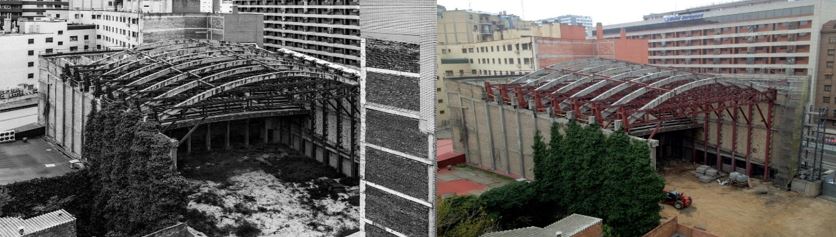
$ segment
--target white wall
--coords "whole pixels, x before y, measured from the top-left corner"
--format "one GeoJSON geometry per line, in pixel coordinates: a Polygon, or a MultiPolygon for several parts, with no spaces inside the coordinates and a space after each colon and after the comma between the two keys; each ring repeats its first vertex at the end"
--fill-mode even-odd
{"type": "Polygon", "coordinates": [[[44,52],[46,48],[52,48],[55,41],[51,44],[45,43],[46,38],[52,36],[51,34],[8,34],[0,36],[0,73],[0,89],[6,89],[19,86],[17,84],[27,84],[36,85],[38,76],[38,55],[44,52]],[[29,50],[33,51],[33,55],[28,55],[29,50]],[[33,44],[29,44],[29,39],[33,39],[33,44]],[[30,62],[34,63],[31,67],[27,65],[30,62]],[[28,74],[32,75],[31,79],[28,74]]]}

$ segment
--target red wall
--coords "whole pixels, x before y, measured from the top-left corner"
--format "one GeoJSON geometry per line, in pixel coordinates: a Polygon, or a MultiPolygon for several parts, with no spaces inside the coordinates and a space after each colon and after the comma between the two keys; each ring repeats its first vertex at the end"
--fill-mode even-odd
{"type": "Polygon", "coordinates": [[[642,64],[648,64],[648,48],[647,40],[625,40],[617,39],[595,40],[574,40],[550,38],[536,38],[535,41],[537,54],[536,58],[539,68],[543,68],[557,63],[584,58],[596,57],[626,61],[642,64]]]}
{"type": "Polygon", "coordinates": [[[561,39],[580,40],[584,40],[586,37],[585,27],[578,25],[574,25],[560,24],[560,34],[561,39]]]}

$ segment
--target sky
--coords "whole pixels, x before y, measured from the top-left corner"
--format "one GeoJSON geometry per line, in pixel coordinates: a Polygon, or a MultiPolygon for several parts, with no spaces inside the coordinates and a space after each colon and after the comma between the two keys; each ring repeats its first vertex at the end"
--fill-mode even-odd
{"type": "Polygon", "coordinates": [[[520,16],[526,20],[536,20],[569,14],[590,16],[594,22],[601,22],[605,25],[641,21],[643,16],[649,14],[666,12],[701,6],[730,2],[732,0],[437,0],[438,4],[444,6],[449,10],[460,9],[468,9],[492,13],[497,13],[501,11],[520,16]]]}

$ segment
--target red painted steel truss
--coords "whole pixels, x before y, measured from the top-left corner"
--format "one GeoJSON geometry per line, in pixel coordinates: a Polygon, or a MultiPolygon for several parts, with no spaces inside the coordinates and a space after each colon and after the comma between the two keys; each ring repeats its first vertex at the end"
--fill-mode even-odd
{"type": "MultiPolygon", "coordinates": [[[[614,129],[620,124],[620,128],[630,133],[649,134],[649,138],[662,131],[674,131],[679,127],[692,128],[684,125],[704,126],[704,150],[708,152],[708,122],[713,121],[720,125],[725,119],[748,129],[745,155],[737,152],[737,125],[732,131],[732,156],[745,158],[747,171],[751,176],[752,130],[755,123],[766,128],[764,177],[769,177],[769,159],[771,148],[774,106],[777,94],[776,89],[734,78],[718,77],[672,69],[603,59],[585,59],[551,66],[503,84],[485,82],[486,100],[547,113],[551,115],[587,122],[591,120],[605,128],[614,129]],[[706,124],[697,124],[698,119],[703,120],[706,124]]],[[[720,153],[722,142],[721,126],[717,128],[716,155],[720,153]]],[[[719,154],[717,164],[719,169],[722,163],[719,154]]],[[[736,162],[732,162],[732,167],[736,170],[736,162]]],[[[706,152],[703,161],[707,162],[706,152]]]]}

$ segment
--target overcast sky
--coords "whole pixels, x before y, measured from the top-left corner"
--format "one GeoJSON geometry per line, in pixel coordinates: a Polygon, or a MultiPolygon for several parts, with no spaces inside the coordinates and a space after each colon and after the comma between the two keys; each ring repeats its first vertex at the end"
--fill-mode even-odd
{"type": "Polygon", "coordinates": [[[601,22],[605,25],[641,21],[645,14],[665,12],[732,1],[728,0],[437,0],[438,4],[444,6],[449,10],[457,9],[468,9],[493,13],[503,11],[520,16],[527,20],[536,20],[568,14],[591,16],[594,22],[601,22]]]}

